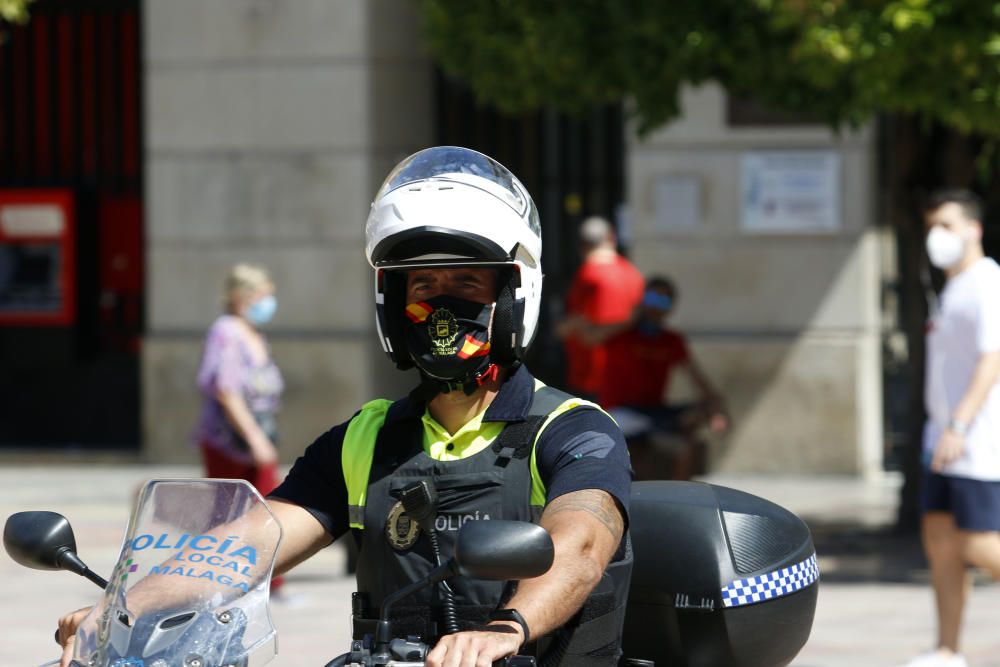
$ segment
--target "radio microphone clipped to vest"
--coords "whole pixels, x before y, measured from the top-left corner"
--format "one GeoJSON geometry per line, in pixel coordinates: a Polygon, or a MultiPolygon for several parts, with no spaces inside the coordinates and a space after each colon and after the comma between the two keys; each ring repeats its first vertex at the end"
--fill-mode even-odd
{"type": "MultiPolygon", "coordinates": [[[[443,563],[435,526],[435,520],[437,515],[438,497],[436,487],[432,480],[424,479],[407,485],[399,492],[399,499],[407,515],[418,524],[427,535],[430,542],[435,561],[435,565],[439,566],[443,563]]],[[[442,580],[440,584],[442,596],[444,620],[447,634],[459,632],[457,616],[453,592],[446,582],[442,580]]]]}

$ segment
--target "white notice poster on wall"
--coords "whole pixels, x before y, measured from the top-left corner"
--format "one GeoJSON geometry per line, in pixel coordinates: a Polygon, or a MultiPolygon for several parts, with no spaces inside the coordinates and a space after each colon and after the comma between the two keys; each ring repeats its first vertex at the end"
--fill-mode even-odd
{"type": "Polygon", "coordinates": [[[742,157],[741,227],[744,231],[752,233],[830,232],[840,228],[840,159],[836,151],[811,151],[762,151],[745,153],[742,157]]]}

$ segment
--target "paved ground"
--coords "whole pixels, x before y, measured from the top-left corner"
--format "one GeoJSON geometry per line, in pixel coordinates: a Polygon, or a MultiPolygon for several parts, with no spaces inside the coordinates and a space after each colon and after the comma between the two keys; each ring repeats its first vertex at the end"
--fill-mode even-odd
{"type": "MultiPolygon", "coordinates": [[[[932,603],[925,565],[915,540],[895,538],[888,529],[894,513],[898,482],[890,478],[874,483],[828,478],[769,479],[763,478],[712,478],[716,482],[760,495],[788,507],[810,522],[818,546],[823,581],[812,637],[793,665],[797,667],[890,666],[929,646],[933,632],[932,603]]],[[[119,550],[134,491],[144,480],[154,477],[186,477],[198,474],[195,468],[134,466],[105,464],[39,465],[0,461],[0,518],[23,509],[49,509],[67,515],[75,527],[80,554],[95,572],[109,573],[119,550]]],[[[350,594],[354,582],[346,576],[344,551],[335,544],[289,576],[289,601],[275,603],[272,610],[281,649],[274,667],[318,667],[346,648],[350,594]]],[[[15,564],[5,554],[0,559],[0,667],[36,666],[55,655],[51,638],[57,616],[64,612],[92,603],[99,593],[93,585],[70,573],[29,571],[15,564]]],[[[1000,667],[1000,587],[981,583],[974,590],[966,622],[966,650],[972,666],[1000,667]]]]}

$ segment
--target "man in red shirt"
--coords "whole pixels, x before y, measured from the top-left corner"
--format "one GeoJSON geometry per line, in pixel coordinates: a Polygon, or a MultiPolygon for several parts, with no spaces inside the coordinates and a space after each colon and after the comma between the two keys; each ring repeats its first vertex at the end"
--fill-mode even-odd
{"type": "Polygon", "coordinates": [[[579,332],[589,325],[605,326],[627,322],[642,296],[644,280],[637,268],[617,252],[617,239],[611,224],[601,217],[590,217],[581,224],[580,241],[584,260],[573,279],[566,301],[566,318],[556,330],[564,340],[567,359],[567,386],[577,394],[590,397],[598,396],[604,374],[606,351],[603,342],[587,343],[579,332]]]}
{"type": "Polygon", "coordinates": [[[665,474],[663,465],[652,451],[656,440],[671,440],[672,445],[659,448],[682,450],[673,452],[673,478],[689,478],[700,466],[695,460],[699,446],[694,430],[706,424],[712,432],[721,433],[728,429],[729,421],[721,398],[691,354],[685,336],[663,324],[676,304],[676,289],[669,279],[656,276],[648,281],[640,304],[630,321],[613,325],[578,327],[578,335],[585,342],[593,344],[603,343],[606,352],[605,369],[598,393],[598,402],[611,413],[626,434],[632,453],[637,479],[659,477],[665,474]],[[694,403],[667,403],[666,398],[671,377],[675,370],[685,373],[698,393],[694,403]]]}

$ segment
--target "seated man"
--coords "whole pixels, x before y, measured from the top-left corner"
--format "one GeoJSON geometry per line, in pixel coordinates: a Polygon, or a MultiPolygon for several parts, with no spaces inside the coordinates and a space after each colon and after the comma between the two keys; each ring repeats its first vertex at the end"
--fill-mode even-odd
{"type": "Polygon", "coordinates": [[[703,446],[696,438],[696,431],[704,425],[717,434],[728,430],[729,420],[721,398],[695,360],[683,335],[664,324],[676,305],[677,291],[672,281],[664,277],[653,277],[647,281],[642,300],[629,323],[601,327],[581,326],[580,336],[589,341],[604,341],[607,352],[607,362],[597,401],[614,416],[628,437],[638,478],[689,478],[705,465],[698,461],[703,446]],[[668,393],[671,377],[675,370],[685,374],[698,394],[697,401],[688,403],[668,403],[664,400],[668,393]],[[672,451],[674,471],[645,469],[643,447],[652,447],[651,440],[657,440],[672,451]]]}

